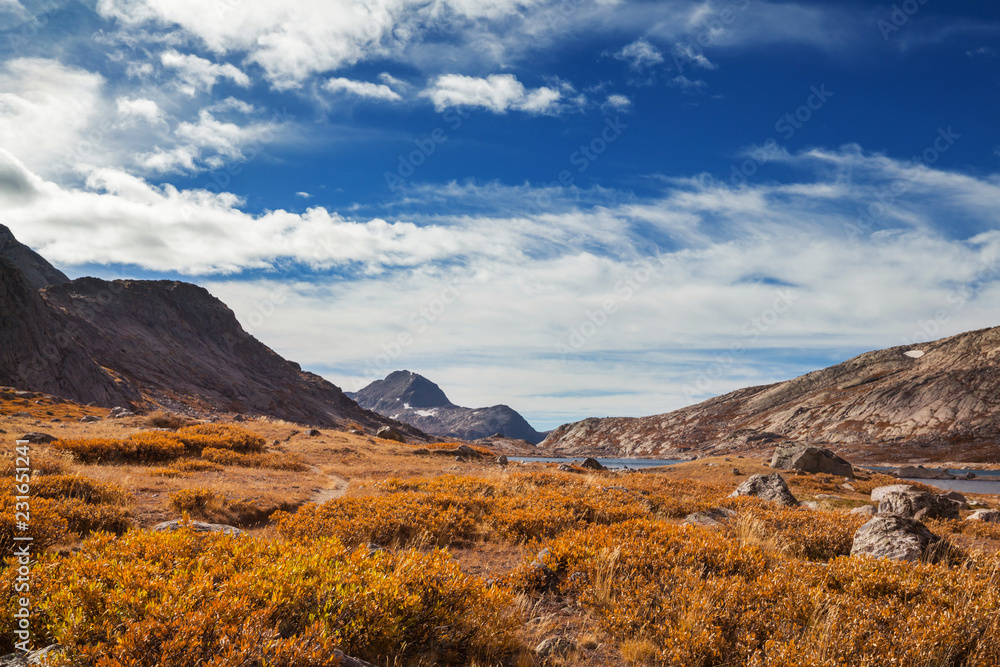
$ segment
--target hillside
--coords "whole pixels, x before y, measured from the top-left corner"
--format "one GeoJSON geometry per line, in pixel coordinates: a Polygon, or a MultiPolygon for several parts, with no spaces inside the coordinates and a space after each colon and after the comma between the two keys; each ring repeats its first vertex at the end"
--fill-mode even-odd
{"type": "Polygon", "coordinates": [[[358,392],[350,394],[361,406],[393,419],[409,424],[427,433],[444,437],[474,440],[487,437],[499,433],[509,438],[521,439],[536,444],[544,438],[544,434],[538,432],[518,413],[507,405],[500,405],[484,408],[470,408],[458,406],[452,403],[438,385],[420,375],[407,371],[395,371],[382,380],[373,382],[358,392]]]}
{"type": "Polygon", "coordinates": [[[766,450],[782,439],[827,443],[856,460],[997,460],[1000,448],[1000,327],[965,333],[925,344],[904,346],[866,353],[837,365],[784,382],[739,390],[680,410],[650,417],[591,419],[558,427],[540,446],[564,454],[598,453],[608,455],[669,457],[766,450]]]}
{"type": "MultiPolygon", "coordinates": [[[[258,414],[320,426],[342,426],[349,422],[373,429],[391,421],[361,408],[334,385],[288,361],[243,330],[232,311],[202,287],[175,281],[102,280],[88,277],[70,281],[37,254],[8,240],[5,246],[13,250],[0,258],[0,383],[109,407],[152,408],[158,406],[178,411],[200,413],[229,412],[258,414]],[[38,282],[56,281],[39,289],[38,282]]],[[[425,437],[414,429],[398,425],[412,437],[425,437]]],[[[0,239],[12,239],[8,230],[0,226],[0,239]]]]}

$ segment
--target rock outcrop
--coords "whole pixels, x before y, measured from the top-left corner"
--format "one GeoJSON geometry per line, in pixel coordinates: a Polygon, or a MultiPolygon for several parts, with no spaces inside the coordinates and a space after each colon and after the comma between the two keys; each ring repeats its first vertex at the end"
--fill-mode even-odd
{"type": "Polygon", "coordinates": [[[851,556],[866,556],[911,562],[916,562],[923,557],[929,546],[939,541],[939,537],[935,535],[920,522],[912,519],[892,514],[879,513],[868,522],[859,528],[854,537],[851,556]]]}
{"type": "Polygon", "coordinates": [[[777,472],[766,476],[761,474],[753,475],[744,482],[732,493],[730,497],[750,496],[788,506],[798,506],[798,501],[790,491],[784,479],[777,472]]]}
{"type": "Polygon", "coordinates": [[[438,385],[418,374],[407,371],[397,371],[389,374],[385,379],[373,382],[358,392],[347,394],[363,407],[395,420],[412,425],[424,432],[441,437],[465,440],[475,440],[490,437],[501,437],[521,439],[537,445],[545,436],[535,430],[521,415],[507,405],[500,405],[484,408],[469,408],[458,406],[452,403],[438,385]]]}
{"type": "Polygon", "coordinates": [[[968,521],[979,521],[991,523],[1000,523],[1000,511],[994,510],[975,510],[965,519],[968,521]]]}
{"type": "Polygon", "coordinates": [[[675,458],[742,452],[763,453],[783,441],[818,443],[836,448],[840,455],[854,461],[867,460],[906,461],[917,455],[927,460],[996,461],[1000,436],[1000,327],[969,332],[932,342],[865,353],[840,364],[777,384],[746,388],[675,411],[649,417],[589,419],[556,428],[540,446],[566,456],[590,455],[675,458]],[[915,351],[925,353],[917,357],[906,354],[915,351]]]}
{"type": "Polygon", "coordinates": [[[770,463],[771,468],[782,470],[798,470],[811,473],[824,473],[854,479],[854,472],[851,464],[828,449],[802,444],[788,443],[777,446],[770,463]]]}

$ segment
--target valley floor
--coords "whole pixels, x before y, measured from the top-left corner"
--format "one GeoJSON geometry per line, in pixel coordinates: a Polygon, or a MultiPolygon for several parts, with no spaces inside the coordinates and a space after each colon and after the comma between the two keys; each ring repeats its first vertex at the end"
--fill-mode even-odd
{"type": "MultiPolygon", "coordinates": [[[[947,540],[936,563],[909,564],[849,555],[854,532],[868,519],[848,511],[871,502],[870,491],[895,479],[862,472],[857,480],[782,472],[793,494],[813,507],[782,507],[729,494],[752,474],[773,472],[761,458],[716,457],[640,473],[555,470],[555,464],[501,465],[487,448],[461,462],[440,453],[456,445],[415,445],[261,419],[240,423],[196,424],[170,415],[108,419],[107,411],[33,397],[2,406],[4,502],[0,516],[0,548],[10,555],[18,529],[13,514],[14,439],[30,432],[47,432],[59,441],[31,445],[31,529],[38,561],[31,569],[31,625],[33,646],[62,645],[65,664],[115,666],[336,665],[339,651],[377,665],[953,665],[1000,665],[1000,524],[930,519],[926,526],[947,540]],[[158,523],[179,518],[241,527],[243,535],[150,530],[158,523]],[[736,512],[716,525],[688,525],[686,516],[716,507],[736,512]]],[[[0,655],[12,651],[17,598],[0,598],[0,655]]],[[[16,559],[0,568],[0,584],[10,591],[18,576],[16,559]]],[[[1000,508],[1000,496],[971,497],[982,507],[1000,508]]]]}

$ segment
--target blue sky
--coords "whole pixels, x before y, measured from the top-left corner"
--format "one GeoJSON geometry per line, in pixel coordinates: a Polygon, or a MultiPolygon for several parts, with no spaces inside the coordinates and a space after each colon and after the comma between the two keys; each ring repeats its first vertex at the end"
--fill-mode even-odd
{"type": "Polygon", "coordinates": [[[264,0],[100,0],[96,3],[0,0],[0,221],[72,276],[178,278],[202,284],[229,304],[248,330],[279,352],[351,391],[402,367],[429,376],[461,405],[511,404],[541,429],[589,416],[656,414],[743,386],[785,379],[874,348],[911,343],[998,324],[1000,230],[1000,12],[989,3],[929,0],[892,3],[584,0],[338,0],[280,3],[264,0]]]}

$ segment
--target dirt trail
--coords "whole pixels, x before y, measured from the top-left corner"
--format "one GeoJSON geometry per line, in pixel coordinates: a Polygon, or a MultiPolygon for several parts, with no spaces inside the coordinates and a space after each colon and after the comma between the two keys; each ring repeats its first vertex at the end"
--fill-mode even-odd
{"type": "Polygon", "coordinates": [[[334,474],[325,474],[320,471],[319,468],[314,466],[311,471],[326,477],[331,485],[316,491],[314,493],[307,502],[316,504],[318,505],[343,496],[346,492],[349,486],[348,481],[334,474]]]}

